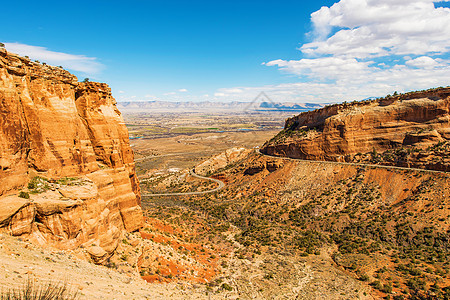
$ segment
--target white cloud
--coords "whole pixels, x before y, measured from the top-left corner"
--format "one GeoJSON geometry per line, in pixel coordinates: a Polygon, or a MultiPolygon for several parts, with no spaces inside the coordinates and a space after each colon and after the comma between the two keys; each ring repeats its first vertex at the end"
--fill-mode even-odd
{"type": "Polygon", "coordinates": [[[239,88],[231,88],[226,90],[228,91],[226,92],[230,93],[239,94],[243,92],[243,90],[239,88]]]}
{"type": "MultiPolygon", "coordinates": [[[[440,64],[438,61],[440,59],[436,59],[436,60],[430,57],[426,56],[421,56],[414,59],[410,59],[405,62],[406,65],[419,68],[423,68],[427,69],[434,68],[440,66],[440,64]]],[[[441,66],[446,67],[448,66],[442,65],[441,66]]]]}
{"type": "Polygon", "coordinates": [[[310,16],[315,30],[315,41],[305,44],[300,48],[303,53],[311,55],[341,55],[362,58],[392,54],[414,54],[418,55],[430,52],[447,52],[449,48],[448,38],[450,34],[450,8],[435,8],[432,0],[391,1],[383,0],[342,0],[330,7],[324,7],[310,16]],[[332,35],[333,28],[341,29],[332,35]]]}
{"type": "Polygon", "coordinates": [[[449,69],[448,65],[444,65],[438,61],[436,65],[427,69],[421,68],[411,67],[403,65],[389,68],[377,69],[373,73],[371,69],[363,75],[359,76],[355,76],[351,72],[331,82],[327,80],[310,80],[303,82],[261,86],[257,87],[239,87],[243,92],[239,94],[232,93],[233,88],[229,89],[225,88],[219,89],[214,95],[223,99],[241,101],[251,101],[263,90],[273,101],[282,102],[299,102],[326,103],[359,100],[374,96],[378,97],[393,93],[395,91],[403,92],[431,88],[429,87],[446,86],[450,82],[449,69]]]}
{"type": "Polygon", "coordinates": [[[365,98],[371,96],[380,96],[395,91],[406,91],[448,85],[450,81],[450,8],[435,8],[433,0],[342,0],[329,7],[323,7],[310,16],[314,28],[312,41],[300,46],[302,58],[295,60],[276,59],[263,64],[267,66],[275,66],[284,72],[299,76],[301,83],[268,87],[275,97],[283,95],[282,88],[294,95],[304,97],[310,101],[326,102],[365,98]]]}
{"type": "Polygon", "coordinates": [[[88,75],[94,75],[100,72],[105,66],[98,62],[96,58],[82,55],[77,55],[51,51],[44,47],[28,45],[19,43],[5,43],[5,46],[8,51],[24,56],[28,56],[32,59],[48,63],[48,64],[58,66],[60,65],[68,69],[81,72],[88,75]]]}
{"type": "Polygon", "coordinates": [[[180,89],[179,88],[178,92],[188,92],[188,90],[184,88],[180,89]]]}
{"type": "Polygon", "coordinates": [[[294,60],[291,61],[277,60],[266,63],[267,66],[278,66],[281,70],[298,75],[304,75],[314,79],[341,79],[351,74],[351,76],[359,75],[363,75],[369,70],[369,64],[374,63],[370,61],[366,62],[361,62],[353,58],[327,57],[322,58],[294,60]]]}

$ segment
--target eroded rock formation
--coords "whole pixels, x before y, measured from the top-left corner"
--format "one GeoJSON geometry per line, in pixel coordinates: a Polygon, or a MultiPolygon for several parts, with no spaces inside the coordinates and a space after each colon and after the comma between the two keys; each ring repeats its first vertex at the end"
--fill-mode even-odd
{"type": "Polygon", "coordinates": [[[427,91],[415,92],[368,101],[332,105],[296,116],[287,120],[283,131],[264,145],[260,152],[271,155],[313,160],[351,161],[355,155],[362,153],[378,152],[405,147],[413,149],[425,149],[440,142],[444,143],[450,140],[450,88],[439,88],[427,91]]]}
{"type": "Polygon", "coordinates": [[[140,205],[140,191],[134,167],[133,154],[128,141],[128,133],[121,115],[116,106],[109,87],[105,84],[89,82],[79,83],[76,77],[63,69],[31,61],[27,58],[8,53],[4,48],[0,48],[0,227],[14,235],[29,235],[29,238],[41,244],[50,244],[59,248],[72,249],[83,245],[98,262],[109,255],[115,248],[122,231],[135,231],[141,227],[143,220],[140,205]]]}
{"type": "Polygon", "coordinates": [[[240,160],[245,158],[252,150],[244,148],[240,148],[234,147],[236,148],[231,148],[203,162],[195,167],[195,171],[197,174],[206,176],[218,170],[226,167],[240,160]]]}

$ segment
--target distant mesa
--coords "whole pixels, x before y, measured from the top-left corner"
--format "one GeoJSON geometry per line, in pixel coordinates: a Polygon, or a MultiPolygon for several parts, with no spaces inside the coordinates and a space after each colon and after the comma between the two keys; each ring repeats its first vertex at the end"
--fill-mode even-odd
{"type": "Polygon", "coordinates": [[[291,111],[307,111],[314,110],[320,108],[324,106],[323,104],[309,103],[289,103],[291,102],[282,103],[262,102],[260,105],[258,110],[270,110],[291,111]]]}
{"type": "Polygon", "coordinates": [[[323,107],[323,104],[305,103],[278,102],[274,103],[266,101],[254,103],[233,101],[229,102],[221,102],[203,101],[199,102],[189,101],[184,102],[156,101],[132,101],[128,102],[118,102],[117,106],[123,113],[146,112],[144,111],[153,112],[232,112],[239,113],[265,111],[287,111],[300,112],[312,110],[323,107]]]}

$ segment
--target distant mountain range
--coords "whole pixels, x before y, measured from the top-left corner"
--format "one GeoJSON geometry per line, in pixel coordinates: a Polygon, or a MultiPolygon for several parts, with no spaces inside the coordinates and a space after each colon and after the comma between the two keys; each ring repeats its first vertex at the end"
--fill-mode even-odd
{"type": "Polygon", "coordinates": [[[275,102],[264,101],[262,102],[240,102],[236,101],[230,102],[214,102],[208,101],[196,102],[190,101],[184,102],[154,101],[133,101],[131,102],[118,102],[117,105],[120,111],[125,112],[201,112],[212,112],[216,111],[223,112],[242,112],[275,111],[290,111],[299,112],[308,111],[323,107],[323,104],[309,103],[275,102]]]}

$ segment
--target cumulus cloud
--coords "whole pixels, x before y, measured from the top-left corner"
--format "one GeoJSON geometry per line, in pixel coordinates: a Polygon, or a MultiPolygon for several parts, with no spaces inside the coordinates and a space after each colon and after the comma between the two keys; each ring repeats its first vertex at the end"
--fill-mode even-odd
{"type": "Polygon", "coordinates": [[[299,46],[301,58],[297,60],[276,59],[263,64],[267,66],[275,66],[284,72],[298,76],[301,80],[300,84],[279,85],[275,87],[259,87],[260,91],[265,88],[282,97],[281,88],[307,99],[319,101],[335,101],[346,100],[350,97],[361,98],[372,96],[379,96],[395,91],[405,91],[447,85],[450,81],[450,8],[436,7],[433,0],[342,0],[329,7],[323,7],[310,15],[313,28],[312,41],[299,46]],[[324,90],[329,96],[323,97],[324,90]],[[346,94],[347,98],[341,99],[346,94]],[[308,90],[296,90],[296,88],[308,90]]]}
{"type": "Polygon", "coordinates": [[[188,90],[184,88],[180,89],[179,88],[178,92],[188,92],[188,90]]]}
{"type": "Polygon", "coordinates": [[[439,59],[434,59],[430,57],[426,56],[421,56],[414,59],[410,59],[405,62],[406,65],[419,68],[423,68],[427,69],[439,67],[446,67],[449,65],[445,65],[445,62],[439,59]]]}
{"type": "Polygon", "coordinates": [[[85,55],[77,55],[60,52],[51,51],[44,47],[30,45],[19,43],[5,43],[5,46],[8,51],[24,56],[28,56],[32,59],[48,63],[49,65],[61,66],[74,71],[78,71],[88,75],[94,75],[100,72],[105,66],[97,61],[97,58],[84,56],[85,55]]]}
{"type": "Polygon", "coordinates": [[[419,55],[431,52],[444,53],[449,50],[450,22],[450,10],[446,8],[435,8],[433,0],[399,1],[357,0],[342,0],[330,7],[324,7],[310,16],[314,27],[315,38],[313,42],[302,45],[300,49],[303,53],[311,55],[341,55],[361,58],[382,56],[396,54],[414,54],[419,55]],[[340,29],[332,35],[335,28],[340,29]]]}
{"type": "Polygon", "coordinates": [[[365,74],[369,68],[369,64],[374,62],[361,62],[353,58],[329,57],[324,57],[324,58],[293,60],[292,61],[276,60],[265,64],[268,66],[278,66],[281,70],[298,75],[305,75],[311,78],[328,79],[339,79],[352,73],[352,76],[365,74]]]}

